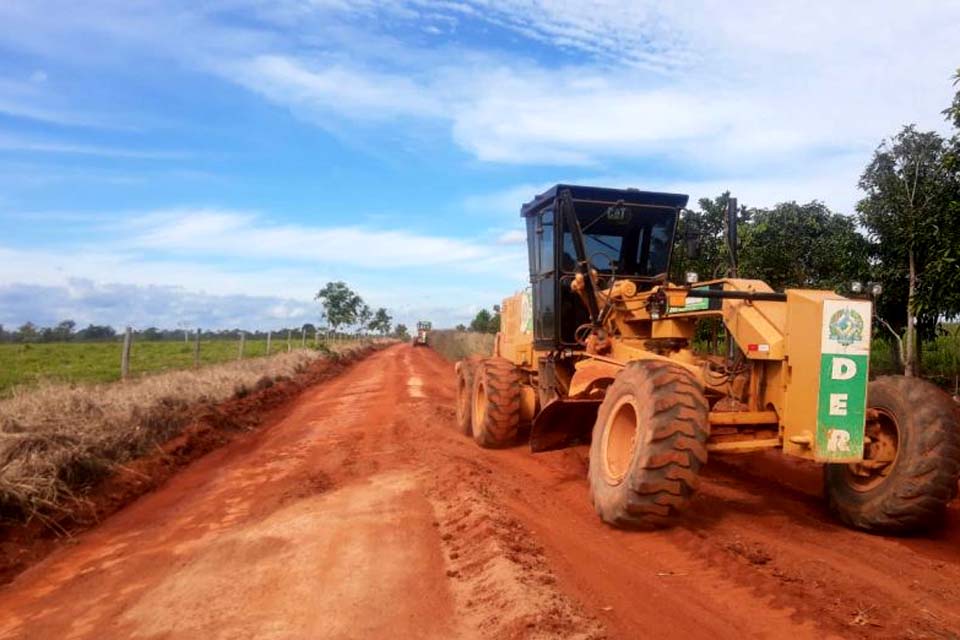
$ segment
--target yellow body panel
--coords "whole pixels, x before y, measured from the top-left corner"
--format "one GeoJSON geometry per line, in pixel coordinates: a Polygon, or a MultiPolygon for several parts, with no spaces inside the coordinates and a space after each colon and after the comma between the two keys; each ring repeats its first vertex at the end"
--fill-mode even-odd
{"type": "Polygon", "coordinates": [[[606,386],[629,361],[648,359],[667,360],[684,366],[702,380],[713,403],[726,397],[726,405],[720,410],[720,402],[710,413],[711,422],[719,429],[709,448],[719,451],[738,451],[782,445],[785,453],[818,460],[814,434],[817,430],[821,356],[821,337],[824,326],[824,300],[845,300],[831,291],[788,290],[785,301],[724,299],[708,307],[701,302],[697,308],[696,289],[710,286],[728,291],[770,293],[771,288],[758,280],[730,279],[696,284],[688,291],[669,286],[662,288],[671,307],[666,316],[652,315],[648,302],[658,291],[637,292],[632,283],[621,282],[597,295],[600,307],[610,301],[614,308],[607,321],[610,338],[601,348],[587,344],[585,349],[565,354],[534,350],[529,289],[502,301],[502,332],[497,336],[495,353],[511,360],[531,376],[530,392],[524,391],[522,414],[532,419],[541,408],[534,387],[540,358],[569,357],[574,363],[563,381],[567,399],[601,399],[606,386]],[[750,364],[737,387],[729,378],[721,384],[710,371],[710,357],[698,355],[685,344],[693,341],[697,322],[710,318],[719,318],[750,364]]]}

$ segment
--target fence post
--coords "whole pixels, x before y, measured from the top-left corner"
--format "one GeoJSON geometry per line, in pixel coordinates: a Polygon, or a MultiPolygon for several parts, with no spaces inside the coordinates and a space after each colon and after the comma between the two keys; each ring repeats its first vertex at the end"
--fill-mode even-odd
{"type": "Polygon", "coordinates": [[[132,339],[132,329],[128,326],[125,331],[122,349],[121,360],[121,379],[126,380],[129,375],[130,356],[132,339]]]}
{"type": "Polygon", "coordinates": [[[242,360],[244,353],[245,335],[245,331],[240,331],[239,343],[238,354],[238,360],[242,360]]]}
{"type": "Polygon", "coordinates": [[[313,341],[315,348],[319,343],[319,329],[315,328],[313,341]]]}
{"type": "Polygon", "coordinates": [[[200,367],[200,349],[201,329],[198,327],[196,330],[194,345],[194,366],[198,368],[200,367]]]}
{"type": "Polygon", "coordinates": [[[301,348],[305,348],[306,344],[306,340],[305,327],[301,327],[301,348]]]}
{"type": "Polygon", "coordinates": [[[266,344],[266,355],[270,356],[271,349],[271,345],[272,331],[268,331],[267,333],[266,344]]]}
{"type": "Polygon", "coordinates": [[[287,338],[287,352],[290,352],[292,348],[291,342],[292,336],[292,330],[288,329],[287,338]]]}

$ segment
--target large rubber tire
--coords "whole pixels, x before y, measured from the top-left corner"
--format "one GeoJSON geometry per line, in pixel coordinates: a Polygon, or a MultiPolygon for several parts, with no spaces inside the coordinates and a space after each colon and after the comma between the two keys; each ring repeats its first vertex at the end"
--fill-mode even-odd
{"type": "Polygon", "coordinates": [[[618,375],[607,391],[594,427],[590,451],[589,479],[594,506],[602,520],[619,528],[653,528],[668,525],[690,500],[697,486],[700,467],[707,462],[706,442],[709,435],[708,406],[701,383],[691,372],[674,363],[650,360],[630,362],[618,375]]]}
{"type": "Polygon", "coordinates": [[[471,418],[472,412],[473,382],[477,367],[482,358],[478,356],[472,356],[458,362],[456,366],[457,382],[457,425],[461,433],[468,436],[472,436],[472,427],[471,418]]]}
{"type": "Polygon", "coordinates": [[[840,520],[853,527],[877,533],[903,534],[927,529],[940,523],[948,503],[956,496],[960,469],[960,426],[955,405],[949,396],[934,385],[921,379],[898,376],[880,377],[868,384],[867,408],[895,421],[897,437],[896,455],[886,476],[878,483],[867,488],[858,485],[849,464],[825,464],[825,488],[829,508],[840,520]]]}
{"type": "Polygon", "coordinates": [[[494,357],[480,361],[476,367],[472,388],[472,402],[471,421],[472,435],[477,443],[484,448],[499,448],[508,446],[514,443],[516,439],[520,418],[521,387],[519,373],[513,363],[503,358],[494,357]]]}

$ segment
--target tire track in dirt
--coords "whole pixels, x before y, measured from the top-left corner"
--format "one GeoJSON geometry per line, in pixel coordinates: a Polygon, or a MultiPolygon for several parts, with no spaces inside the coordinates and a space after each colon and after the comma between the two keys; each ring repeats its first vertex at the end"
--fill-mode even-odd
{"type": "Polygon", "coordinates": [[[164,485],[65,546],[0,590],[0,638],[397,638],[514,638],[599,637],[598,626],[558,589],[542,554],[498,503],[489,502],[482,487],[446,458],[444,437],[437,447],[435,423],[447,420],[445,404],[431,397],[450,375],[407,345],[397,345],[366,358],[341,376],[306,391],[283,418],[196,461],[164,485]],[[448,491],[463,475],[464,487],[448,491]],[[472,515],[456,510],[475,505],[472,515]]]}
{"type": "Polygon", "coordinates": [[[484,451],[455,429],[453,368],[431,350],[399,344],[365,359],[337,378],[308,389],[281,419],[200,459],[171,480],[40,563],[0,591],[0,638],[117,638],[637,638],[957,638],[960,627],[960,519],[954,503],[945,530],[923,538],[883,538],[848,530],[831,520],[816,495],[819,483],[815,468],[765,455],[711,462],[688,516],[672,529],[650,532],[621,532],[602,525],[588,501],[585,447],[533,455],[523,448],[484,451]]]}
{"type": "Polygon", "coordinates": [[[613,636],[632,637],[641,632],[656,637],[807,637],[956,638],[960,632],[960,560],[958,541],[958,504],[953,503],[945,530],[921,538],[886,538],[849,530],[831,519],[814,493],[819,490],[819,468],[767,455],[712,461],[689,515],[675,528],[647,533],[614,531],[601,525],[590,507],[586,481],[586,448],[532,455],[523,447],[505,451],[474,451],[463,454],[484,461],[498,487],[497,496],[535,533],[565,587],[602,618],[613,636]]]}

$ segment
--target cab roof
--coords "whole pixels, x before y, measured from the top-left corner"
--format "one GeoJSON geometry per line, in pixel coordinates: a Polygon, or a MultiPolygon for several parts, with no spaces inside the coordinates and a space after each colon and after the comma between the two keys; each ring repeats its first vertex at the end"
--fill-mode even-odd
{"type": "Polygon", "coordinates": [[[688,201],[688,195],[669,193],[642,191],[630,188],[626,189],[620,189],[562,184],[557,184],[522,206],[521,211],[521,216],[525,217],[534,213],[548,203],[552,203],[559,193],[565,189],[569,189],[574,200],[579,200],[605,202],[613,202],[622,201],[626,204],[675,208],[685,207],[688,201]]]}

